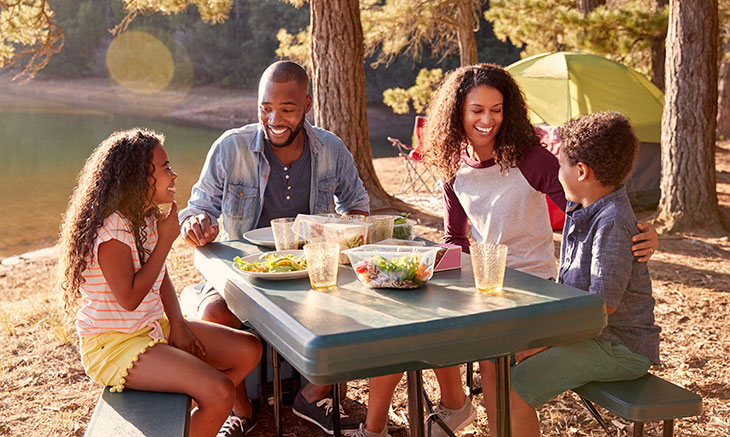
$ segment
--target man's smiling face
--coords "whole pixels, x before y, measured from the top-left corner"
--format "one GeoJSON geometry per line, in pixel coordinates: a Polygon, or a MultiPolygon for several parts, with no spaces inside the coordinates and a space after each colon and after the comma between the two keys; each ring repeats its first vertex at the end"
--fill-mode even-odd
{"type": "Polygon", "coordinates": [[[312,101],[311,96],[307,95],[307,89],[296,81],[282,82],[275,82],[271,80],[264,80],[259,87],[259,98],[258,111],[259,119],[263,127],[266,140],[275,147],[286,147],[294,141],[302,131],[306,113],[310,110],[312,101]]]}

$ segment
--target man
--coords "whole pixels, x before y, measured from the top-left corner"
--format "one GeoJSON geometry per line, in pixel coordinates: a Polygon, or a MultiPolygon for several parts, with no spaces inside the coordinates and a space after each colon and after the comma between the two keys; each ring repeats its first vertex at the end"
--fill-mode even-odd
{"type": "MultiPolygon", "coordinates": [[[[180,212],[181,235],[189,245],[198,247],[215,240],[220,230],[222,240],[241,239],[244,233],[252,229],[269,226],[270,219],[307,214],[331,213],[369,215],[369,198],[357,173],[353,158],[341,140],[332,133],[312,126],[304,119],[312,104],[312,97],[308,94],[309,78],[303,67],[289,61],[279,61],[267,67],[260,80],[258,94],[258,123],[227,131],[211,147],[198,182],[194,185],[188,207],[180,212]]],[[[296,396],[293,408],[294,413],[332,434],[332,400],[327,397],[331,386],[319,386],[309,383],[296,396]]],[[[229,310],[223,298],[211,287],[205,285],[199,307],[202,319],[237,328],[242,324],[229,310]]],[[[252,407],[246,395],[245,385],[241,384],[237,389],[233,413],[219,435],[243,435],[254,427],[252,407]]],[[[358,423],[345,415],[341,420],[342,431],[358,430],[358,423]]]]}

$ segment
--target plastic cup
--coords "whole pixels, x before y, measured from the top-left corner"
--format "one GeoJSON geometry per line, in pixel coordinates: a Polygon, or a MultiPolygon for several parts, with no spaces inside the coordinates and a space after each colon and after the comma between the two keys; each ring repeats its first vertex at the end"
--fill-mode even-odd
{"type": "Polygon", "coordinates": [[[270,221],[275,245],[277,251],[298,249],[299,239],[297,234],[293,230],[294,218],[277,218],[270,221]]]}
{"type": "Polygon", "coordinates": [[[311,287],[315,290],[328,290],[334,288],[336,285],[338,268],[339,264],[340,250],[339,244],[332,242],[311,242],[304,245],[304,250],[307,261],[307,268],[311,287]]]}
{"type": "Polygon", "coordinates": [[[508,247],[503,244],[480,243],[470,245],[471,260],[476,287],[480,292],[489,293],[497,293],[502,292],[508,247]]]}
{"type": "Polygon", "coordinates": [[[371,223],[370,231],[370,243],[375,243],[392,238],[395,216],[389,215],[374,215],[366,218],[367,222],[371,223]]]}

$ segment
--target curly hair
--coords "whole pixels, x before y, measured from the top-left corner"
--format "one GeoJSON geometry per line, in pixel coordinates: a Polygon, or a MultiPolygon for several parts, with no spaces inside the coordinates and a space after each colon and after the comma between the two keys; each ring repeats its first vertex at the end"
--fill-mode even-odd
{"type": "Polygon", "coordinates": [[[119,212],[131,222],[139,258],[143,262],[148,254],[143,247],[147,237],[145,230],[147,216],[159,216],[159,210],[151,201],[150,187],[155,181],[151,182],[153,149],[164,142],[164,136],[146,129],[136,128],[127,131],[115,132],[98,145],[86,162],[80,173],[61,227],[59,239],[59,265],[58,284],[63,294],[64,308],[68,313],[72,312],[80,295],[79,289],[83,282],[82,273],[93,256],[92,248],[98,229],[106,217],[115,212],[119,212]]]}
{"type": "Polygon", "coordinates": [[[492,64],[477,64],[459,68],[450,73],[434,94],[427,110],[427,118],[423,134],[425,163],[437,172],[444,181],[449,181],[454,177],[459,167],[461,153],[468,142],[463,126],[463,106],[467,95],[471,90],[483,85],[497,89],[503,95],[503,120],[495,139],[495,159],[502,170],[515,166],[518,161],[524,157],[529,147],[539,144],[539,140],[529,119],[525,99],[519,87],[511,75],[502,68],[492,64]]]}
{"type": "Polygon", "coordinates": [[[615,187],[621,186],[632,168],[638,145],[638,140],[629,121],[621,114],[617,112],[600,112],[581,116],[572,120],[565,125],[558,128],[558,133],[562,141],[560,153],[565,155],[572,165],[582,162],[589,166],[593,171],[598,181],[604,186],[615,187]]]}

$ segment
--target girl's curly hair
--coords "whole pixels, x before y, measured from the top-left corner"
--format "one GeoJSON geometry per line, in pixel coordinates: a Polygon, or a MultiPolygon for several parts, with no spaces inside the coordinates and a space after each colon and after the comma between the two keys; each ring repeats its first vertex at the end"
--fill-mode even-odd
{"type": "Polygon", "coordinates": [[[529,146],[539,145],[539,140],[530,122],[524,97],[519,87],[511,75],[502,68],[492,64],[477,64],[459,68],[450,73],[434,94],[427,111],[427,118],[423,134],[425,163],[435,170],[444,181],[450,181],[455,176],[460,164],[460,156],[468,141],[463,128],[463,107],[466,96],[472,89],[485,85],[496,89],[503,95],[503,120],[495,141],[495,159],[502,169],[515,166],[517,162],[524,157],[529,146]]]}
{"type": "Polygon", "coordinates": [[[147,217],[160,214],[150,199],[153,149],[164,142],[164,136],[145,129],[136,128],[130,130],[113,133],[94,150],[80,173],[62,224],[59,240],[59,286],[63,292],[64,308],[68,313],[72,312],[80,295],[79,289],[83,282],[82,273],[93,255],[92,249],[96,234],[104,219],[114,212],[119,212],[131,222],[139,258],[143,262],[148,254],[143,247],[147,237],[145,230],[147,217]]]}

